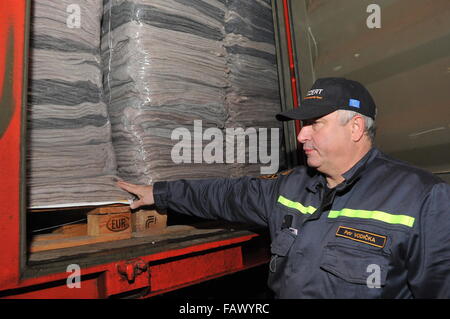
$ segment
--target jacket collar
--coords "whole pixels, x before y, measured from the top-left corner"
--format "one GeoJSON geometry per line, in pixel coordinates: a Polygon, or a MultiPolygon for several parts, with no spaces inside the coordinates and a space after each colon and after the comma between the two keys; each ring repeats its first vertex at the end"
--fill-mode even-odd
{"type": "MultiPolygon", "coordinates": [[[[372,147],[355,165],[342,175],[344,178],[343,182],[336,186],[336,191],[339,192],[344,190],[352,185],[360,178],[361,174],[365,169],[370,162],[379,154],[379,150],[375,147],[372,147]]],[[[319,188],[323,188],[326,184],[326,179],[324,175],[316,171],[316,174],[306,186],[312,192],[316,193],[319,188]]]]}

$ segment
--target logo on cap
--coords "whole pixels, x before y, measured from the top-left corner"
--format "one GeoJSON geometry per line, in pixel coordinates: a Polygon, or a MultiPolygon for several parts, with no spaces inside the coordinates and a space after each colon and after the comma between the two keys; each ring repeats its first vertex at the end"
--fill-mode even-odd
{"type": "Polygon", "coordinates": [[[316,95],[320,95],[323,91],[323,89],[311,89],[313,90],[309,90],[305,98],[304,98],[305,100],[310,99],[323,99],[323,97],[316,95]]]}
{"type": "Polygon", "coordinates": [[[311,89],[313,90],[309,90],[307,94],[307,96],[318,95],[322,93],[323,89],[311,89]]]}

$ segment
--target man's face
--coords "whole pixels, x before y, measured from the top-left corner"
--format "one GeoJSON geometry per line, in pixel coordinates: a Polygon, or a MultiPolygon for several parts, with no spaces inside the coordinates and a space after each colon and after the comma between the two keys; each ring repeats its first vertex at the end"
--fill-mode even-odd
{"type": "Polygon", "coordinates": [[[307,165],[315,168],[319,171],[326,174],[333,174],[346,164],[347,159],[351,150],[351,129],[349,124],[341,125],[339,119],[338,112],[334,112],[320,118],[302,121],[302,128],[298,136],[298,141],[303,144],[303,148],[307,157],[307,165]]]}

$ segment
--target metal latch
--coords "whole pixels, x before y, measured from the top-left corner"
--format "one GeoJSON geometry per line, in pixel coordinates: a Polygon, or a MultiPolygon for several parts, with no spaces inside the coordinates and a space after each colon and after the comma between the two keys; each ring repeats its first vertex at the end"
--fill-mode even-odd
{"type": "Polygon", "coordinates": [[[139,275],[148,270],[148,264],[146,263],[141,259],[134,259],[121,263],[122,264],[117,264],[117,270],[120,275],[130,283],[134,282],[135,278],[139,275]]]}

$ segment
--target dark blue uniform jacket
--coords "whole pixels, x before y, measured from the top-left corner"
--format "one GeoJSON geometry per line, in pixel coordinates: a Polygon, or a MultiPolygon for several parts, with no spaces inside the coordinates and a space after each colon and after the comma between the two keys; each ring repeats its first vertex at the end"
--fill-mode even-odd
{"type": "Polygon", "coordinates": [[[251,223],[268,227],[270,231],[272,259],[270,263],[269,285],[278,298],[450,298],[450,185],[429,173],[389,157],[373,147],[354,167],[344,174],[345,181],[327,192],[325,178],[315,170],[299,167],[271,178],[241,177],[243,178],[161,182],[154,183],[155,204],[160,210],[169,208],[181,213],[211,219],[224,219],[229,221],[251,223]]]}

